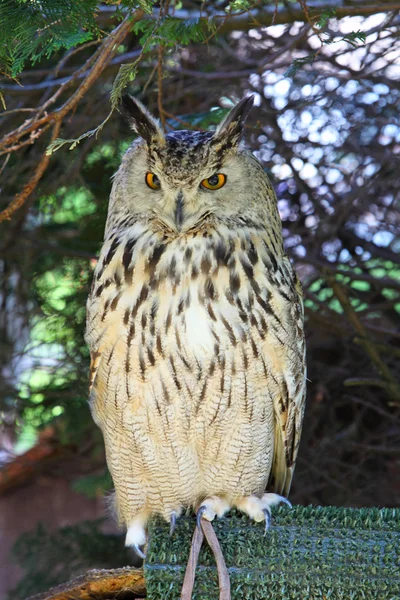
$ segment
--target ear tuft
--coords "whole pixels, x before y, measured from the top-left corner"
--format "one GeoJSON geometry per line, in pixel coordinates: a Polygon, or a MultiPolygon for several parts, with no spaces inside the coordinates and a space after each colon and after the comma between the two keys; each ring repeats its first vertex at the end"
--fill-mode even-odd
{"type": "Polygon", "coordinates": [[[244,125],[254,102],[254,95],[250,95],[242,100],[233,108],[219,125],[212,139],[217,143],[224,142],[224,145],[227,144],[232,147],[237,146],[242,138],[244,125]]]}
{"type": "Polygon", "coordinates": [[[164,135],[156,119],[154,118],[140,101],[127,94],[122,97],[121,104],[121,112],[123,113],[132,129],[147,142],[148,146],[153,142],[163,143],[164,139],[164,135]]]}

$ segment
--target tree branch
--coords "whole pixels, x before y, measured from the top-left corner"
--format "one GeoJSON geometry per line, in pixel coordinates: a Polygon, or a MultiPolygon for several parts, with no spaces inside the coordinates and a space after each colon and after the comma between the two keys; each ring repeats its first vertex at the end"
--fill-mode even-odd
{"type": "Polygon", "coordinates": [[[114,597],[122,597],[122,592],[129,592],[129,598],[137,598],[144,597],[146,592],[143,570],[129,567],[112,570],[93,570],[89,571],[84,575],[54,588],[42,594],[32,596],[26,600],[90,600],[114,597]]]}
{"type": "MultiPolygon", "coordinates": [[[[145,11],[137,9],[132,16],[128,15],[122,22],[107,38],[103,43],[98,52],[98,56],[87,77],[69,99],[58,109],[38,120],[31,122],[31,124],[12,133],[3,140],[2,145],[19,141],[23,136],[33,131],[39,131],[39,128],[48,123],[55,122],[52,134],[51,141],[54,141],[58,136],[63,119],[67,113],[75,108],[81,99],[88,91],[100,75],[121,43],[130,31],[133,23],[141,19],[145,11]]],[[[15,211],[19,209],[34,190],[47,168],[50,160],[50,156],[44,153],[32,177],[24,187],[22,191],[16,195],[10,204],[4,211],[0,213],[0,223],[5,220],[9,220],[15,211]]],[[[63,86],[56,92],[57,96],[61,93],[63,86]]]]}
{"type": "MultiPolygon", "coordinates": [[[[246,31],[253,29],[257,26],[267,26],[290,23],[297,21],[304,22],[308,20],[301,3],[288,3],[283,6],[279,6],[277,11],[275,5],[265,6],[260,10],[252,10],[238,16],[232,15],[227,16],[223,14],[213,14],[211,13],[207,16],[212,17],[217,21],[225,20],[219,29],[219,33],[226,33],[232,31],[246,31]]],[[[383,3],[371,2],[353,2],[349,6],[345,0],[326,0],[319,2],[314,2],[312,6],[308,4],[308,13],[309,17],[318,16],[324,11],[331,10],[335,11],[334,18],[340,19],[346,16],[368,16],[372,14],[393,12],[400,11],[400,2],[383,3]]],[[[194,19],[204,17],[204,13],[200,13],[200,11],[178,10],[174,12],[175,17],[183,19],[194,19]]]]}
{"type": "MultiPolygon", "coordinates": [[[[7,208],[0,213],[0,223],[6,220],[10,220],[12,215],[21,207],[36,187],[48,166],[51,157],[44,152],[41,159],[38,164],[33,175],[26,185],[23,188],[21,192],[16,195],[7,208]]],[[[57,120],[53,128],[51,139],[52,142],[58,137],[61,126],[61,120],[57,120]]]]}

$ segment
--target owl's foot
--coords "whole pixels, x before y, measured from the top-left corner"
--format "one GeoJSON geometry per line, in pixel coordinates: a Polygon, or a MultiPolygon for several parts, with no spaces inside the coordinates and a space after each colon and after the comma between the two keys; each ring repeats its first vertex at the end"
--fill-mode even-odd
{"type": "Polygon", "coordinates": [[[198,527],[201,528],[201,518],[205,519],[208,521],[212,521],[216,516],[221,517],[230,509],[230,506],[226,500],[216,496],[212,496],[204,500],[201,504],[197,511],[197,516],[196,518],[198,527]]]}
{"type": "Polygon", "coordinates": [[[270,508],[275,505],[282,503],[284,503],[291,507],[291,503],[284,497],[274,493],[266,493],[260,498],[254,495],[246,497],[236,503],[236,507],[241,511],[248,515],[252,519],[257,522],[265,521],[265,531],[268,531],[271,521],[271,512],[270,508]]]}
{"type": "Polygon", "coordinates": [[[142,517],[138,517],[132,521],[128,528],[125,541],[125,546],[133,548],[138,556],[144,560],[146,558],[146,554],[142,551],[140,547],[146,543],[145,523],[142,517]]]}

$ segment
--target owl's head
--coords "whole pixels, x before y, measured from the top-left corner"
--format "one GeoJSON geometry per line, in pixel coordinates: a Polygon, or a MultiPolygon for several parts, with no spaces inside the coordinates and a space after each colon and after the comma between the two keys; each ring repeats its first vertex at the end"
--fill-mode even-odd
{"type": "Polygon", "coordinates": [[[178,234],[201,227],[202,223],[212,220],[231,220],[236,217],[254,222],[265,216],[266,205],[265,201],[271,194],[270,185],[261,165],[242,143],[244,123],[253,104],[253,96],[247,97],[237,104],[223,120],[214,132],[184,131],[180,130],[164,134],[158,122],[139,101],[129,96],[123,96],[122,108],[132,128],[140,137],[128,150],[115,179],[110,208],[110,216],[134,214],[136,218],[144,218],[147,222],[151,220],[178,234]]]}

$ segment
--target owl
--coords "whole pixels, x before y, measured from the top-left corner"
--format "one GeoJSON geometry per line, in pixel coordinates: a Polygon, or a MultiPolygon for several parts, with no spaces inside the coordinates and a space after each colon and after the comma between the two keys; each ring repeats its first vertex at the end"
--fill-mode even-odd
{"type": "Polygon", "coordinates": [[[138,100],[125,96],[122,107],[138,137],[128,149],[113,180],[105,236],[88,301],[86,339],[91,351],[91,381],[90,404],[93,417],[103,433],[108,466],[114,481],[117,518],[126,529],[126,545],[134,547],[140,555],[146,540],[146,521],[155,514],[172,523],[191,506],[200,518],[210,521],[234,507],[269,527],[271,506],[286,499],[290,487],[302,429],[306,376],[301,285],[283,248],[282,231],[275,193],[261,164],[242,142],[244,124],[254,100],[249,96],[237,104],[213,132],[175,131],[165,134],[158,123],[138,100]]]}

